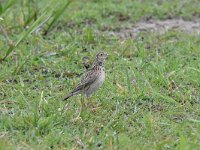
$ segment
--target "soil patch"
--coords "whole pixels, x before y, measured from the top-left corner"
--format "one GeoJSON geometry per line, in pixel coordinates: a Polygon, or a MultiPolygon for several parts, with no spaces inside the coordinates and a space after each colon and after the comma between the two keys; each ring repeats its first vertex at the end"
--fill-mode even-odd
{"type": "Polygon", "coordinates": [[[184,32],[188,34],[193,34],[200,35],[200,19],[199,19],[192,21],[186,21],[182,19],[169,19],[167,20],[160,21],[156,20],[142,21],[135,24],[131,27],[125,28],[121,28],[121,29],[117,31],[109,32],[109,34],[113,35],[118,36],[123,39],[131,38],[135,38],[139,33],[143,32],[150,33],[148,32],[153,32],[161,34],[163,34],[170,30],[175,31],[184,32]]]}

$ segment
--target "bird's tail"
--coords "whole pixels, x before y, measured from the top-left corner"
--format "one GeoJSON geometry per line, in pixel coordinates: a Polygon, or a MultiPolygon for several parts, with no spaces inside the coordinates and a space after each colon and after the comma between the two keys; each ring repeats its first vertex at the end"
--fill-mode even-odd
{"type": "Polygon", "coordinates": [[[75,94],[71,93],[69,94],[61,100],[63,100],[63,101],[68,99],[69,98],[75,94]]]}
{"type": "Polygon", "coordinates": [[[64,100],[62,101],[66,100],[71,97],[80,93],[81,93],[82,89],[83,89],[83,85],[78,85],[72,92],[62,99],[64,100]]]}
{"type": "Polygon", "coordinates": [[[71,97],[80,93],[82,91],[80,90],[73,90],[72,92],[67,95],[67,96],[63,98],[63,101],[66,100],[71,97]]]}

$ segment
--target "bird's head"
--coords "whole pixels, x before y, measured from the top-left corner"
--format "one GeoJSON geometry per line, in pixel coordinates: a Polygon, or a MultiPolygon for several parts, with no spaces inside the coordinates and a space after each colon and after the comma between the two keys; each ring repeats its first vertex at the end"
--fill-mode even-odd
{"type": "Polygon", "coordinates": [[[104,63],[107,57],[107,53],[102,51],[102,52],[97,53],[96,57],[96,61],[103,63],[104,63]]]}

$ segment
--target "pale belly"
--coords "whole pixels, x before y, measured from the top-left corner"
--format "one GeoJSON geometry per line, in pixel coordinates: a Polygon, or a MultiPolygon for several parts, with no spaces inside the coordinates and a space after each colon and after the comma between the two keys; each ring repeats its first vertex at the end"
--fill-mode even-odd
{"type": "Polygon", "coordinates": [[[97,80],[92,84],[91,84],[89,88],[86,92],[87,93],[85,93],[87,97],[90,97],[92,93],[93,93],[99,89],[103,83],[105,79],[105,72],[103,71],[102,70],[101,74],[97,80]]]}

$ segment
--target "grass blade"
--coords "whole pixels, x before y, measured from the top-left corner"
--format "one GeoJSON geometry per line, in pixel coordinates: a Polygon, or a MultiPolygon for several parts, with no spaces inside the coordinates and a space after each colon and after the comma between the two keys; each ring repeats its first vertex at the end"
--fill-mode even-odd
{"type": "Polygon", "coordinates": [[[49,23],[48,27],[44,33],[45,36],[47,33],[48,33],[55,21],[57,21],[63,12],[68,6],[71,2],[71,0],[70,0],[64,5],[63,6],[63,7],[57,11],[55,12],[54,17],[50,24],[49,23]]]}
{"type": "Polygon", "coordinates": [[[5,6],[4,8],[1,4],[0,7],[1,7],[0,10],[0,14],[2,14],[9,8],[13,5],[14,5],[15,2],[16,4],[16,0],[9,0],[5,5],[5,6]]]}
{"type": "Polygon", "coordinates": [[[4,61],[15,48],[26,38],[29,34],[33,32],[39,27],[45,23],[50,17],[49,15],[47,16],[45,12],[44,14],[39,17],[30,27],[27,31],[22,32],[22,33],[19,38],[19,39],[15,44],[14,46],[10,46],[7,51],[5,56],[1,59],[0,60],[0,61],[4,61]]]}
{"type": "Polygon", "coordinates": [[[165,100],[169,103],[177,104],[178,102],[172,98],[171,98],[168,96],[163,95],[155,91],[153,91],[153,94],[156,96],[165,100]]]}

